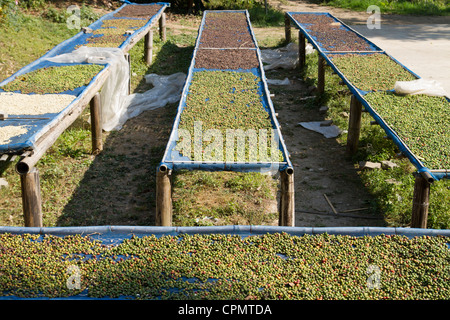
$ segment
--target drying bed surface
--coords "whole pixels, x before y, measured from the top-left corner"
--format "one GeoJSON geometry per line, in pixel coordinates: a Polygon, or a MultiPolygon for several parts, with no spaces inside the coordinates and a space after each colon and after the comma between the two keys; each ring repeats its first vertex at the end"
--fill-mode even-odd
{"type": "Polygon", "coordinates": [[[101,31],[107,32],[110,31],[110,32],[117,31],[116,34],[122,34],[126,31],[130,29],[136,29],[140,28],[146,24],[148,20],[136,19],[105,19],[103,21],[100,29],[94,30],[94,33],[102,33],[101,31]],[[111,30],[104,30],[106,29],[113,29],[111,30]]]}
{"type": "Polygon", "coordinates": [[[216,69],[250,69],[259,67],[259,62],[256,50],[250,49],[201,49],[197,51],[195,58],[195,68],[216,69]]]}
{"type": "MultiPolygon", "coordinates": [[[[278,145],[275,146],[271,139],[274,137],[273,127],[268,113],[264,108],[260,91],[261,79],[257,76],[250,72],[218,71],[202,71],[194,73],[189,88],[189,92],[186,98],[186,105],[180,117],[179,129],[187,130],[189,137],[195,138],[196,130],[206,133],[209,129],[211,133],[220,134],[222,141],[215,140],[210,143],[204,138],[202,150],[208,150],[208,145],[218,147],[210,152],[206,152],[202,155],[204,160],[219,161],[230,161],[233,154],[233,161],[267,160],[266,156],[271,159],[273,154],[276,162],[284,160],[278,145]],[[236,129],[245,132],[252,132],[249,136],[250,141],[245,150],[245,159],[241,158],[235,149],[232,155],[230,150],[226,150],[227,134],[231,131],[237,133],[236,129]],[[254,142],[258,147],[262,146],[262,150],[257,154],[248,154],[254,150],[247,147],[254,142]]],[[[195,154],[196,148],[184,141],[178,141],[177,148],[183,155],[195,160],[199,157],[195,154]]]]}
{"type": "Polygon", "coordinates": [[[450,168],[450,131],[448,130],[450,121],[450,103],[443,97],[437,97],[422,95],[414,95],[400,96],[390,92],[380,92],[367,93],[364,97],[369,104],[392,129],[401,138],[411,151],[415,155],[422,161],[427,168],[437,170],[450,168]]]}
{"type": "Polygon", "coordinates": [[[343,25],[331,17],[323,14],[293,14],[292,17],[307,30],[310,35],[314,37],[317,43],[326,51],[373,51],[373,49],[368,42],[349,29],[345,29],[343,25]]]}
{"type": "Polygon", "coordinates": [[[256,45],[250,31],[247,19],[246,14],[242,12],[212,12],[206,14],[203,28],[201,33],[201,37],[199,47],[204,48],[256,48],[256,45]]]}
{"type": "Polygon", "coordinates": [[[155,299],[261,300],[284,299],[303,300],[318,299],[333,300],[358,299],[433,300],[450,298],[450,276],[448,270],[449,253],[448,238],[423,236],[410,239],[404,236],[389,236],[383,235],[358,237],[328,234],[295,236],[284,233],[265,234],[267,235],[242,237],[237,235],[215,234],[172,236],[157,237],[153,235],[124,239],[118,244],[108,244],[79,235],[61,237],[49,236],[0,234],[0,291],[3,296],[36,297],[67,297],[79,295],[96,298],[155,299]]]}
{"type": "Polygon", "coordinates": [[[365,91],[392,90],[394,87],[396,81],[405,81],[416,80],[416,77],[412,73],[408,71],[398,63],[391,59],[388,55],[376,53],[374,54],[330,54],[331,61],[354,86],[359,89],[365,91]]]}
{"type": "MultiPolygon", "coordinates": [[[[119,47],[130,35],[125,33],[128,31],[134,31],[144,26],[147,22],[147,20],[139,19],[105,19],[102,23],[101,28],[93,31],[93,35],[87,38],[84,46],[91,47],[119,47]]],[[[79,47],[83,45],[79,45],[79,47]]]]}
{"type": "Polygon", "coordinates": [[[137,18],[149,20],[151,18],[162,8],[162,5],[148,5],[128,4],[123,8],[113,15],[115,17],[122,17],[137,18]]]}
{"type": "Polygon", "coordinates": [[[19,91],[24,94],[31,93],[58,93],[71,90],[88,85],[93,78],[104,68],[104,66],[92,64],[87,65],[79,65],[57,66],[47,67],[38,69],[17,77],[13,80],[4,85],[1,89],[8,91],[19,91]]]}

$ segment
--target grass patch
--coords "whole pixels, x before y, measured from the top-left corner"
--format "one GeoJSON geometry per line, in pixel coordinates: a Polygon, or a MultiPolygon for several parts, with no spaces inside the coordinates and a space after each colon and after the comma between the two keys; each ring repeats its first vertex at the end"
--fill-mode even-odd
{"type": "MultiPolygon", "coordinates": [[[[90,154],[90,130],[82,127],[75,127],[64,131],[52,147],[40,160],[37,165],[40,175],[40,185],[43,198],[43,225],[50,226],[56,225],[58,219],[61,215],[65,207],[70,200],[70,196],[76,189],[85,172],[92,163],[93,158],[90,154]]],[[[8,181],[9,187],[0,189],[0,225],[8,226],[23,225],[22,210],[22,205],[20,180],[13,167],[15,163],[11,163],[11,165],[3,172],[2,177],[8,181]]]]}
{"type": "Polygon", "coordinates": [[[263,225],[272,224],[277,221],[278,217],[277,209],[270,207],[276,199],[277,182],[270,176],[259,173],[217,172],[193,171],[181,171],[175,173],[173,178],[174,192],[173,196],[174,210],[173,224],[179,226],[226,225],[244,224],[263,225]]]}
{"type": "Polygon", "coordinates": [[[57,23],[49,21],[45,19],[29,16],[24,16],[21,20],[20,24],[14,25],[0,24],[0,46],[3,48],[0,51],[0,69],[1,81],[31,62],[39,58],[49,50],[61,42],[75,35],[78,31],[68,29],[66,23],[57,23]]]}
{"type": "Polygon", "coordinates": [[[187,73],[194,48],[195,42],[195,35],[186,33],[175,35],[167,33],[167,42],[162,42],[160,38],[156,36],[154,37],[153,50],[154,55],[152,63],[149,67],[145,62],[144,57],[144,41],[139,41],[130,51],[132,61],[131,68],[131,92],[139,93],[148,90],[150,85],[146,84],[144,77],[146,74],[155,73],[159,75],[170,75],[179,72],[187,73]]]}
{"type": "MultiPolygon", "coordinates": [[[[378,204],[385,214],[386,220],[390,225],[405,227],[409,226],[411,221],[411,211],[413,199],[414,181],[413,171],[417,171],[412,166],[408,160],[397,160],[398,167],[388,170],[370,170],[361,172],[361,178],[367,188],[375,195],[378,200],[378,204]]],[[[429,215],[427,224],[428,228],[441,229],[450,229],[450,181],[446,180],[436,181],[431,185],[429,215]]]]}

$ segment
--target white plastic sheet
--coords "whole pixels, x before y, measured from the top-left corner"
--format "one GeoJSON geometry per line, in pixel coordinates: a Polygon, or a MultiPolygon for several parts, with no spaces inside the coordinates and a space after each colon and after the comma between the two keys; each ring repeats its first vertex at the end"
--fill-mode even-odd
{"type": "Polygon", "coordinates": [[[142,112],[162,107],[169,103],[174,103],[179,101],[186,78],[186,74],[180,72],[166,76],[162,76],[155,74],[151,74],[145,75],[146,83],[152,84],[153,88],[143,93],[137,93],[127,96],[124,102],[126,109],[114,129],[119,130],[126,121],[141,114],[142,112]]]}
{"type": "Polygon", "coordinates": [[[397,81],[394,86],[394,90],[397,94],[406,95],[411,95],[422,94],[432,96],[447,96],[446,92],[443,88],[441,84],[434,80],[430,80],[421,78],[416,80],[408,81],[397,81]]]}
{"type": "MultiPolygon", "coordinates": [[[[298,44],[294,43],[289,43],[286,47],[275,49],[274,50],[270,49],[261,50],[261,59],[264,64],[264,70],[269,70],[278,68],[287,69],[293,69],[297,66],[299,62],[298,55],[298,44]]],[[[306,54],[310,54],[314,52],[314,49],[311,44],[308,43],[306,46],[306,54]]]]}

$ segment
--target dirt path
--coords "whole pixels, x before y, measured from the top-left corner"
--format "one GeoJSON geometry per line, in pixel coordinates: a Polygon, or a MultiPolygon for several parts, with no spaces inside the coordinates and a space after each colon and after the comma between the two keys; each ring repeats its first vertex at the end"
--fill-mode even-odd
{"type": "MultiPolygon", "coordinates": [[[[364,187],[358,175],[358,171],[347,157],[345,152],[345,148],[338,143],[335,138],[326,138],[318,133],[304,129],[297,123],[305,121],[325,121],[325,114],[318,111],[320,106],[311,107],[306,100],[300,100],[298,96],[309,96],[306,85],[303,80],[298,78],[294,71],[284,72],[282,77],[287,76],[292,84],[288,86],[269,86],[270,91],[276,93],[272,99],[286,144],[294,167],[295,199],[296,217],[294,225],[308,227],[366,226],[384,226],[384,222],[381,216],[370,214],[368,210],[358,210],[368,208],[373,199],[364,187]],[[333,207],[338,213],[333,213],[333,207]]],[[[268,78],[279,78],[281,70],[266,72],[268,78]]]]}

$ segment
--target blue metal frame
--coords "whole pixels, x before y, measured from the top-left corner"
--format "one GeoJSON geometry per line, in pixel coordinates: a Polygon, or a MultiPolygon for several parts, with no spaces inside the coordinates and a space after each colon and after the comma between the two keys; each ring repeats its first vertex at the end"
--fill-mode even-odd
{"type": "MultiPolygon", "coordinates": [[[[195,60],[198,50],[202,50],[199,46],[201,42],[201,38],[207,14],[212,11],[206,10],[204,14],[199,28],[199,32],[194,50],[185,85],[183,89],[176,117],[173,124],[173,128],[162,160],[159,166],[164,166],[171,170],[179,170],[183,169],[192,170],[219,171],[239,171],[243,172],[252,171],[272,171],[275,166],[277,170],[282,171],[292,167],[287,149],[281,134],[278,121],[275,116],[275,111],[270,96],[262,63],[260,50],[251,26],[248,11],[246,10],[216,10],[213,12],[240,12],[245,13],[249,31],[257,48],[243,49],[241,50],[256,50],[259,63],[259,68],[231,70],[237,72],[252,72],[261,78],[260,88],[264,107],[269,115],[275,131],[279,138],[279,147],[283,154],[285,161],[281,162],[268,162],[264,163],[258,162],[253,163],[235,162],[219,162],[193,161],[186,157],[182,157],[175,149],[178,136],[178,128],[181,115],[186,105],[186,99],[189,92],[189,88],[194,73],[204,70],[195,68],[195,60]]],[[[210,70],[219,70],[217,69],[207,69],[210,70]]]]}

